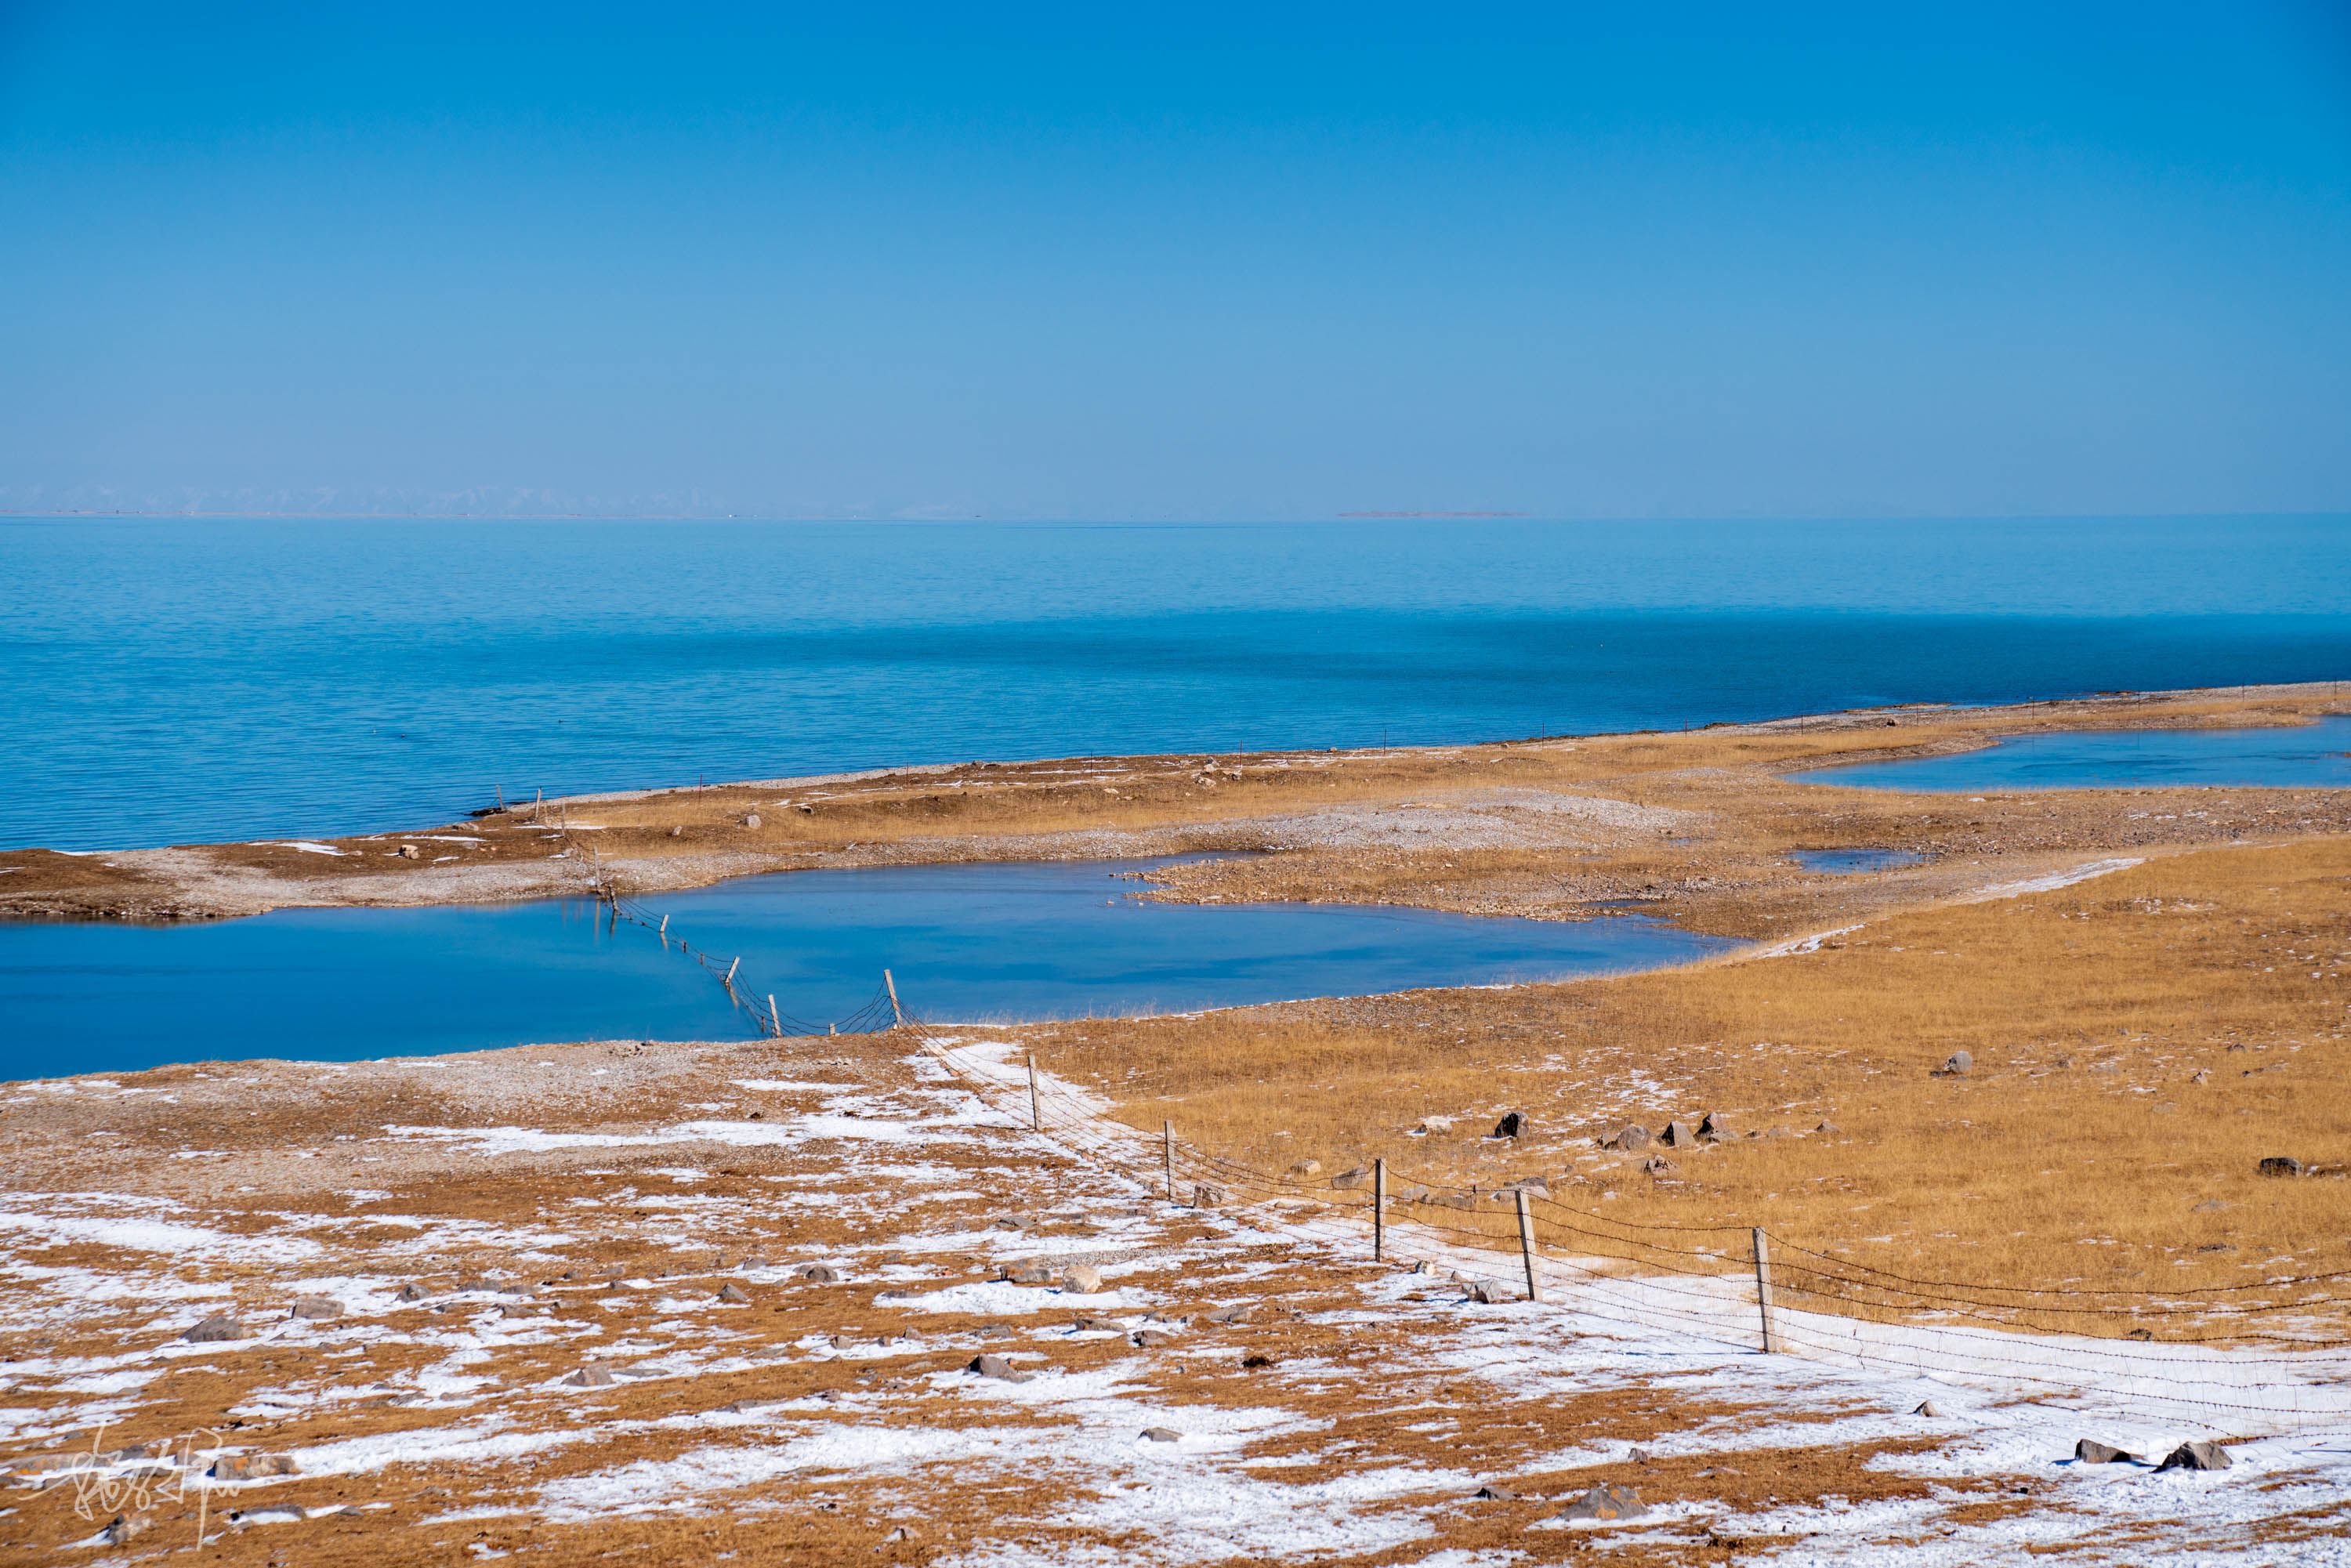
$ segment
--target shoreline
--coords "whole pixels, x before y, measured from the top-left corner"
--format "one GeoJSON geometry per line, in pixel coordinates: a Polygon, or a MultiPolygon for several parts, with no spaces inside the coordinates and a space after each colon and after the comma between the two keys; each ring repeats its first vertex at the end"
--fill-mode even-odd
{"type": "MultiPolygon", "coordinates": [[[[2004,874],[2034,874],[2093,849],[2187,848],[2275,829],[2277,810],[2116,813],[2117,799],[2210,794],[2205,785],[2001,792],[1970,823],[1942,821],[1952,797],[1783,779],[1819,767],[1965,753],[2015,735],[2106,729],[2294,727],[2351,709],[2328,682],[1959,706],[1909,704],[1707,727],[1462,745],[938,764],[564,796],[408,832],[110,852],[0,851],[0,920],[128,921],[165,925],[300,907],[419,906],[680,891],[778,871],[967,862],[1143,858],[1258,851],[1278,865],[1215,862],[1154,872],[1147,897],[1178,902],[1371,902],[1548,919],[1604,918],[1606,905],[1640,906],[1712,935],[1766,940],[1816,907],[1936,898],[1970,881],[1949,863],[2001,856],[2004,874]],[[1837,847],[1840,840],[1912,851],[1918,865],[1843,876],[1795,872],[1780,862],[1789,848],[1837,847]]],[[[2351,819],[2321,793],[2322,831],[2351,831],[2351,819]]],[[[2230,794],[2307,798],[2313,791],[2246,786],[2230,794]]]]}

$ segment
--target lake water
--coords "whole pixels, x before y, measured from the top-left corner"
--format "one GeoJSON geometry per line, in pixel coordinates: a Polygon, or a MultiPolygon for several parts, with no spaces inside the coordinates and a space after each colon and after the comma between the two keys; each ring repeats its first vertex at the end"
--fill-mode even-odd
{"type": "Polygon", "coordinates": [[[2351,789],[2351,717],[2334,717],[2294,728],[2063,732],[2022,737],[1960,754],[1813,770],[1791,777],[1813,782],[1909,790],[1948,792],[2095,787],[2208,785],[2351,789]]]}
{"type": "Polygon", "coordinates": [[[1879,702],[2011,700],[2112,689],[2339,678],[2351,671],[2351,518],[1663,523],[1412,520],[1242,527],[0,518],[0,844],[109,850],[171,841],[328,835],[443,821],[489,799],[982,758],[1444,741],[1749,719],[1879,702]]]}
{"type": "MultiPolygon", "coordinates": [[[[670,937],[742,963],[737,988],[754,999],[773,993],[785,1014],[820,1022],[856,1012],[892,967],[906,1007],[931,1020],[998,1019],[1121,1014],[1438,986],[1562,977],[1680,963],[1737,946],[1632,915],[1571,923],[1478,918],[1398,908],[1287,904],[1170,906],[1125,897],[1136,884],[1115,874],[1155,862],[912,867],[783,873],[643,900],[644,908],[670,916],[670,937]]],[[[285,910],[249,919],[174,928],[50,923],[0,925],[0,1078],[131,1070],[162,1062],[262,1057],[343,1060],[582,1039],[728,1039],[756,1032],[716,979],[635,925],[608,923],[593,903],[555,902],[409,909],[285,910]]]]}
{"type": "Polygon", "coordinates": [[[1788,857],[1804,870],[1818,873],[1837,874],[1856,874],[1898,868],[1921,862],[1923,857],[1914,852],[1882,849],[1841,849],[1837,850],[1791,851],[1788,857]]]}

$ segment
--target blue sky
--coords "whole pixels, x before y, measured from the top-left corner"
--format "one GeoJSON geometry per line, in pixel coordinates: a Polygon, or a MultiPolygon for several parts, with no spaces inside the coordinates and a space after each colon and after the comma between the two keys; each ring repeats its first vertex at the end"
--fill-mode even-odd
{"type": "Polygon", "coordinates": [[[1563,517],[2071,514],[2351,509],[2351,26],[2341,5],[1270,7],[603,7],[25,5],[0,4],[0,506],[1102,518],[1318,517],[1360,511],[1499,511],[1563,517]]]}

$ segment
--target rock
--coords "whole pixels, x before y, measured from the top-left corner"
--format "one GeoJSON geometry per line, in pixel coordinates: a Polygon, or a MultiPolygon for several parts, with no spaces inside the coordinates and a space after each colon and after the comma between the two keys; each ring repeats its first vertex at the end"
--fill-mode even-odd
{"type": "Polygon", "coordinates": [[[756,813],[748,813],[743,820],[743,826],[747,830],[758,830],[763,825],[761,817],[756,813]]]}
{"type": "Polygon", "coordinates": [[[987,1339],[996,1339],[1014,1336],[1015,1332],[1011,1325],[998,1322],[979,1325],[974,1332],[977,1337],[987,1339]]]}
{"type": "Polygon", "coordinates": [[[1768,1139],[1784,1139],[1792,1135],[1785,1126],[1774,1126],[1763,1131],[1761,1137],[1768,1139]]]}
{"type": "Polygon", "coordinates": [[[108,1544],[118,1545],[126,1543],[147,1531],[152,1527],[152,1520],[149,1515],[142,1513],[121,1513],[114,1517],[102,1533],[108,1544]]]}
{"type": "Polygon", "coordinates": [[[1832,1122],[1824,1120],[1813,1129],[1816,1134],[1830,1135],[1842,1135],[1843,1129],[1832,1122]]]}
{"type": "Polygon", "coordinates": [[[1531,1197],[1550,1197],[1551,1190],[1546,1178],[1537,1176],[1516,1178],[1495,1190],[1490,1196],[1495,1202],[1515,1204],[1517,1193],[1523,1191],[1531,1197]]]}
{"type": "Polygon", "coordinates": [[[839,1271],[825,1264],[812,1263],[802,1267],[794,1271],[796,1277],[805,1281],[815,1283],[831,1283],[839,1282],[841,1277],[839,1271]]]}
{"type": "Polygon", "coordinates": [[[1161,1443],[1181,1442],[1183,1434],[1176,1429],[1161,1427],[1145,1427],[1141,1434],[1142,1439],[1161,1443]]]}
{"type": "Polygon", "coordinates": [[[605,1387],[616,1385],[618,1378],[608,1367],[592,1364],[580,1369],[563,1380],[564,1385],[577,1387],[605,1387]]]}
{"type": "Polygon", "coordinates": [[[342,1314],[342,1309],[340,1303],[330,1298],[321,1297],[305,1297],[297,1299],[291,1310],[291,1317],[304,1320],[319,1321],[340,1318],[342,1314]]]}
{"type": "Polygon", "coordinates": [[[1656,1176],[1674,1174],[1679,1169],[1677,1164],[1661,1156],[1653,1156],[1644,1162],[1641,1168],[1646,1173],[1656,1176]]]}
{"type": "Polygon", "coordinates": [[[1735,1136],[1725,1119],[1714,1113],[1708,1112],[1703,1115],[1698,1129],[1698,1135],[1700,1139],[1717,1141],[1735,1136]]]}
{"type": "Polygon", "coordinates": [[[1626,1457],[1628,1462],[1646,1464],[1651,1462],[1652,1457],[1646,1450],[1637,1446],[1634,1446],[1630,1448],[1626,1457]]]}
{"type": "Polygon", "coordinates": [[[1531,1118],[1525,1113],[1514,1111],[1502,1116],[1497,1124],[1491,1136],[1498,1138],[1517,1138],[1531,1132],[1531,1118]]]}
{"type": "Polygon", "coordinates": [[[1606,1141],[1606,1145],[1626,1153],[1637,1152],[1650,1143],[1650,1134],[1646,1129],[1637,1124],[1628,1124],[1612,1138],[1606,1141]]]}
{"type": "Polygon", "coordinates": [[[1562,1520],[1573,1521],[1583,1520],[1611,1521],[1640,1517],[1648,1511],[1633,1489],[1620,1485],[1609,1485],[1592,1489],[1574,1500],[1555,1517],[1562,1520]]]}
{"type": "Polygon", "coordinates": [[[729,1281],[716,1292],[716,1299],[722,1301],[737,1304],[747,1303],[753,1299],[738,1284],[729,1281]]]}
{"type": "Polygon", "coordinates": [[[1429,1188],[1416,1184],[1406,1186],[1399,1189],[1392,1190],[1390,1197],[1391,1206],[1418,1203],[1426,1203],[1429,1199],[1429,1188]]]}
{"type": "Polygon", "coordinates": [[[2199,1084],[2209,1082],[2210,1079],[2210,1073],[2209,1070],[2199,1070],[2192,1074],[2189,1081],[2199,1084]]]}
{"type": "Polygon", "coordinates": [[[1008,1282],[1022,1285],[1049,1285],[1053,1278],[1050,1270],[1040,1265],[1024,1264],[1004,1269],[1001,1277],[1008,1282]]]}
{"type": "Polygon", "coordinates": [[[682,825],[673,825],[668,831],[668,836],[674,839],[684,837],[684,829],[682,825]]]}
{"type": "Polygon", "coordinates": [[[1360,1188],[1369,1185],[1372,1179],[1372,1172],[1366,1167],[1360,1165],[1332,1178],[1330,1184],[1331,1188],[1341,1190],[1349,1190],[1360,1188]]]}
{"type": "Polygon", "coordinates": [[[1658,1141],[1665,1146],[1680,1149],[1687,1149],[1695,1145],[1698,1136],[1685,1122],[1675,1120],[1670,1122],[1659,1135],[1658,1141]]]}
{"type": "Polygon", "coordinates": [[[1203,1183],[1196,1185],[1193,1196],[1193,1206],[1196,1207],[1212,1208],[1220,1207],[1228,1201],[1228,1195],[1223,1187],[1213,1184],[1203,1183]]]}
{"type": "Polygon", "coordinates": [[[2225,1201],[2216,1199],[2203,1202],[2193,1206],[2193,1212],[2222,1212],[2232,1207],[2225,1201]]]}
{"type": "MultiPolygon", "coordinates": [[[[763,1270],[769,1267],[768,1260],[762,1256],[746,1256],[737,1266],[738,1271],[763,1270]]],[[[882,1254],[878,1261],[884,1264],[904,1261],[904,1254],[882,1254]]]]}
{"type": "Polygon", "coordinates": [[[2085,1463],[2140,1462],[2137,1455],[2091,1439],[2084,1438],[2077,1441],[2074,1455],[2075,1461],[2085,1463]]]}
{"type": "Polygon", "coordinates": [[[1062,1289],[1074,1293],[1092,1294],[1102,1292],[1105,1289],[1105,1282],[1098,1269],[1087,1264],[1077,1264],[1070,1267],[1063,1277],[1062,1289]]]}
{"type": "Polygon", "coordinates": [[[2296,1177],[2306,1174],[2308,1167],[2300,1160],[2287,1156],[2270,1156],[2260,1160],[2257,1169],[2260,1175],[2266,1177],[2296,1177]]]}
{"type": "Polygon", "coordinates": [[[1497,1288],[1483,1281],[1466,1281],[1467,1299],[1483,1304],[1493,1304],[1502,1299],[1497,1288]]]}
{"type": "Polygon", "coordinates": [[[1915,1416],[1929,1417],[1939,1417],[1943,1413],[1929,1400],[1924,1401],[1910,1413],[1915,1416]]]}
{"type": "Polygon", "coordinates": [[[1253,1354],[1245,1355],[1240,1364],[1245,1369],[1264,1369],[1272,1367],[1276,1364],[1270,1356],[1261,1354],[1253,1354]]]}
{"type": "Polygon", "coordinates": [[[1296,1162],[1290,1168],[1290,1174],[1295,1176],[1309,1177],[1321,1174],[1322,1167],[1319,1160],[1310,1158],[1296,1162]]]}
{"type": "Polygon", "coordinates": [[[249,1329],[224,1314],[214,1314],[185,1333],[183,1338],[191,1343],[214,1343],[239,1340],[249,1336],[249,1329]]]}
{"type": "Polygon", "coordinates": [[[1426,1206],[1440,1207],[1466,1210],[1475,1208],[1475,1198],[1470,1193],[1437,1193],[1422,1200],[1426,1206]]]}
{"type": "Polygon", "coordinates": [[[1164,1331],[1149,1329],[1136,1331],[1131,1337],[1134,1343],[1140,1348],[1160,1348],[1178,1343],[1178,1336],[1164,1331]]]}
{"type": "Polygon", "coordinates": [[[1214,1310],[1204,1315],[1206,1322],[1217,1324],[1230,1324],[1247,1322],[1249,1308],[1245,1305],[1234,1304],[1214,1310]]]}
{"type": "Polygon", "coordinates": [[[396,1294],[398,1300],[406,1302],[413,1302],[426,1300],[430,1293],[423,1285],[413,1281],[403,1283],[396,1294]]]}
{"type": "Polygon", "coordinates": [[[423,852],[419,846],[413,844],[401,844],[394,852],[398,858],[413,861],[423,859],[423,852]]]}
{"type": "Polygon", "coordinates": [[[966,1370],[979,1375],[994,1379],[1013,1382],[1028,1381],[1029,1375],[1019,1372],[1007,1358],[990,1354],[983,1354],[974,1358],[966,1370]]]}
{"type": "Polygon", "coordinates": [[[2178,1469],[2199,1470],[2217,1470],[2231,1468],[2233,1461],[2220,1443],[2202,1441],[2187,1441],[2179,1446],[2157,1467],[2158,1472],[2178,1469]]]}
{"type": "Polygon", "coordinates": [[[1444,1116],[1425,1117],[1413,1130],[1415,1134],[1426,1136],[1450,1136],[1456,1130],[1458,1122],[1455,1118],[1444,1116]]]}
{"type": "Polygon", "coordinates": [[[1971,1053],[1960,1050],[1947,1058],[1942,1067],[1932,1075],[1949,1076],[1964,1075],[1970,1071],[1972,1064],[1971,1053]]]}
{"type": "Polygon", "coordinates": [[[1518,1495],[1510,1490],[1489,1483],[1480,1488],[1473,1496],[1473,1500],[1516,1500],[1518,1495]]]}
{"type": "Polygon", "coordinates": [[[998,1218],[990,1221],[988,1228],[995,1230],[1019,1231],[1025,1228],[1027,1221],[1018,1217],[1006,1216],[998,1218]]]}
{"type": "Polygon", "coordinates": [[[210,1472],[214,1479],[225,1481],[239,1481],[295,1474],[297,1467],[292,1456],[284,1454],[253,1454],[249,1455],[224,1457],[216,1460],[210,1472]]]}
{"type": "Polygon", "coordinates": [[[1072,1332],[1081,1333],[1106,1332],[1114,1333],[1123,1333],[1123,1325],[1111,1318],[1090,1315],[1080,1315],[1073,1318],[1071,1323],[1072,1332]]]}

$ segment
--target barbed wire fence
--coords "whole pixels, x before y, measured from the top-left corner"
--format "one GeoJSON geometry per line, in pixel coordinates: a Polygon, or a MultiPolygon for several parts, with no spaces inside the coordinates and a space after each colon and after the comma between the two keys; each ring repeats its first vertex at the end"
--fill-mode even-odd
{"type": "Polygon", "coordinates": [[[640,926],[705,969],[758,1035],[778,1040],[905,1030],[949,1073],[989,1104],[1074,1156],[1157,1190],[1168,1202],[1212,1209],[1246,1208],[1250,1224],[1298,1241],[1451,1272],[1492,1300],[1517,1293],[1556,1303],[1603,1325],[1895,1375],[1984,1386],[2053,1402],[2093,1400],[2214,1426],[2252,1417],[2288,1424],[2351,1416],[2351,1339],[2343,1336],[2351,1270],[2159,1291],[1925,1280],[1880,1269],[1745,1225],[1653,1225],[1573,1207],[1522,1182],[1491,1188],[1403,1178],[1383,1160],[1331,1180],[1269,1171],[1176,1137],[1172,1123],[1156,1137],[1100,1111],[1082,1092],[1040,1078],[1031,1056],[1025,1073],[1001,1078],[961,1038],[904,1009],[889,971],[871,998],[846,1017],[820,1024],[781,1012],[773,993],[754,992],[737,957],[722,957],[668,932],[669,918],[623,894],[566,828],[606,918],[640,926]]]}

